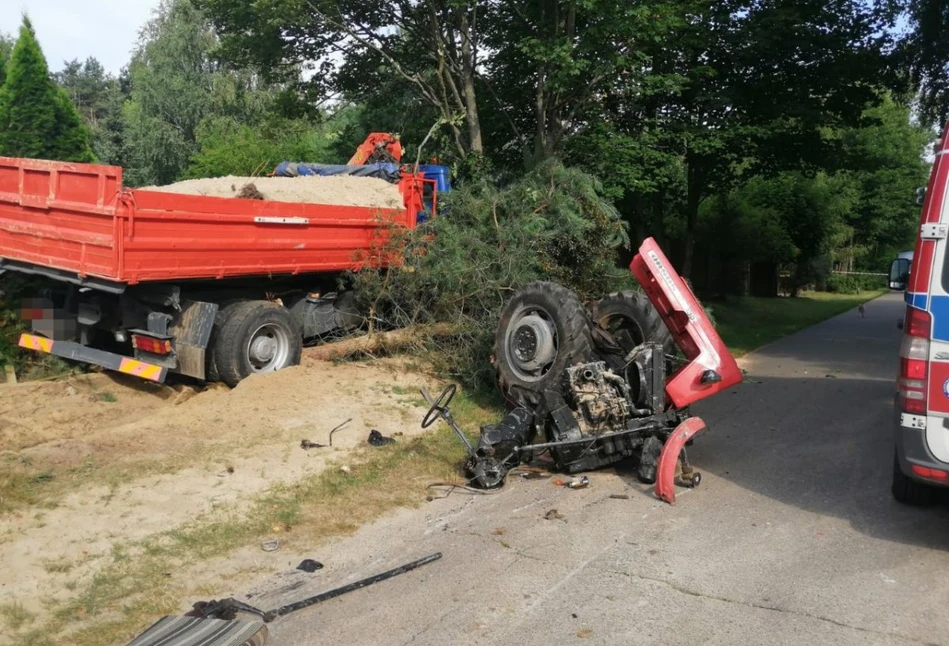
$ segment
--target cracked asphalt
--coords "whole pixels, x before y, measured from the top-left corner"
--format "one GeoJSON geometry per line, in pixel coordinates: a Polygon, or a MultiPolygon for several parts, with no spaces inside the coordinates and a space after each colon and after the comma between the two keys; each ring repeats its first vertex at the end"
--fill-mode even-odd
{"type": "Polygon", "coordinates": [[[320,548],[312,556],[327,565],[294,591],[256,600],[262,605],[278,604],[329,589],[440,550],[443,559],[424,568],[278,620],[271,625],[272,643],[280,646],[342,643],[385,645],[422,644],[690,644],[949,644],[949,513],[945,504],[926,509],[903,508],[889,494],[893,445],[892,396],[900,335],[895,324],[904,311],[900,295],[892,294],[867,304],[863,320],[853,311],[775,343],[746,358],[747,380],[742,386],[696,407],[711,431],[698,439],[689,456],[704,476],[700,489],[680,491],[676,506],[660,504],[630,470],[592,472],[588,490],[566,490],[544,480],[513,479],[501,493],[477,496],[460,493],[385,517],[348,538],[320,548]],[[557,509],[564,519],[544,520],[549,509],[557,509]],[[628,494],[628,500],[611,499],[609,494],[628,494]]]}

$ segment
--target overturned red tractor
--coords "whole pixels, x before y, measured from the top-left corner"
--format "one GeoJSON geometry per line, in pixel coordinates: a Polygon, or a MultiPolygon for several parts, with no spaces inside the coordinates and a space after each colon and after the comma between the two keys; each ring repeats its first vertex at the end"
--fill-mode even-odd
{"type": "Polygon", "coordinates": [[[530,283],[512,297],[502,312],[495,339],[495,362],[501,388],[514,407],[501,422],[482,427],[478,445],[472,445],[456,425],[448,409],[455,387],[447,387],[432,405],[422,424],[426,427],[443,417],[468,447],[466,471],[474,485],[486,488],[500,487],[510,469],[547,453],[557,469],[569,473],[599,468],[630,457],[639,459],[638,477],[645,482],[655,482],[658,497],[673,504],[676,484],[697,487],[702,476],[689,465],[685,445],[706,428],[702,420],[689,414],[689,405],[741,382],[741,371],[693,294],[654,241],[647,238],[630,266],[644,291],[611,294],[587,308],[572,291],[551,282],[530,283]]]}

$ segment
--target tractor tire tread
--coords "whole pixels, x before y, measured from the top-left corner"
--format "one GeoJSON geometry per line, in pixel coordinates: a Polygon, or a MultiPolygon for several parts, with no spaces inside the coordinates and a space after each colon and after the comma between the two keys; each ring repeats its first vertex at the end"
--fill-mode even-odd
{"type": "Polygon", "coordinates": [[[654,306],[645,293],[631,290],[610,293],[596,302],[593,308],[595,322],[603,328],[605,318],[611,315],[621,314],[633,319],[639,327],[643,337],[641,342],[651,342],[661,344],[667,355],[674,354],[676,350],[674,339],[670,331],[654,306]]]}
{"type": "Polygon", "coordinates": [[[533,281],[517,291],[502,309],[495,337],[494,352],[496,372],[499,385],[503,394],[517,405],[537,406],[545,389],[561,390],[564,371],[567,367],[590,359],[593,353],[593,346],[588,312],[576,294],[564,286],[549,281],[533,281]],[[515,311],[524,304],[538,304],[546,309],[557,324],[559,341],[558,353],[552,367],[545,377],[535,382],[527,382],[518,377],[508,362],[505,341],[507,328],[515,311]]]}

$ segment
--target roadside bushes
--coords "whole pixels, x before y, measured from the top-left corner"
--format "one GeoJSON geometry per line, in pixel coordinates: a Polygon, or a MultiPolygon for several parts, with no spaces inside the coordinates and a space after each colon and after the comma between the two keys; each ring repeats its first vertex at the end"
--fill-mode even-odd
{"type": "Polygon", "coordinates": [[[851,294],[855,294],[865,291],[880,289],[886,287],[886,279],[881,276],[849,275],[834,274],[826,278],[825,287],[826,291],[833,293],[851,294]]]}
{"type": "Polygon", "coordinates": [[[455,332],[447,338],[429,339],[426,343],[442,370],[470,384],[481,387],[495,381],[490,361],[495,328],[501,308],[514,291],[532,280],[554,280],[576,291],[581,297],[596,296],[630,285],[631,275],[618,267],[618,251],[629,244],[624,222],[612,204],[602,196],[600,183],[592,176],[550,160],[508,186],[499,187],[486,179],[452,191],[439,205],[439,217],[411,232],[397,236],[377,252],[384,255],[398,249],[405,264],[388,272],[366,269],[355,274],[355,285],[373,327],[396,327],[447,322],[455,332]]]}

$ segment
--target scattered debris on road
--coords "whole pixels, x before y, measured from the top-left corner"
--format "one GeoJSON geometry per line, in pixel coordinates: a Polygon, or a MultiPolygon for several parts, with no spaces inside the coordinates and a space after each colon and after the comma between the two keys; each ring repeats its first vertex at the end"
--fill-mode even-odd
{"type": "Polygon", "coordinates": [[[312,448],[325,448],[325,445],[319,443],[313,442],[307,439],[303,439],[300,444],[301,448],[305,450],[308,450],[312,448]]]}
{"type": "MultiPolygon", "coordinates": [[[[202,646],[210,644],[257,646],[265,646],[270,634],[266,625],[278,618],[408,572],[438,560],[442,557],[442,553],[435,553],[421,559],[335,589],[267,611],[255,607],[234,598],[195,602],[191,611],[184,616],[165,616],[132,641],[128,646],[159,646],[171,643],[181,646],[202,646]],[[209,642],[209,633],[213,636],[209,642]]],[[[308,562],[322,566],[314,561],[305,560],[301,565],[308,562]]]]}
{"type": "Polygon", "coordinates": [[[572,489],[579,489],[588,487],[590,483],[589,479],[585,476],[578,479],[575,479],[565,484],[566,487],[572,489]]]}
{"type": "Polygon", "coordinates": [[[566,518],[556,509],[549,509],[544,515],[544,519],[549,520],[558,520],[566,518]]]}
{"type": "Polygon", "coordinates": [[[313,573],[318,570],[323,569],[324,565],[321,563],[312,559],[304,559],[297,567],[296,569],[308,573],[313,573]]]}
{"type": "Polygon", "coordinates": [[[279,540],[266,540],[261,543],[261,549],[266,552],[271,552],[276,551],[279,547],[279,540]]]}
{"type": "Polygon", "coordinates": [[[624,500],[629,500],[629,495],[623,494],[612,494],[608,497],[611,499],[624,500]]]}

